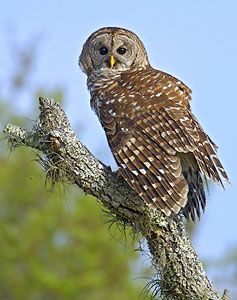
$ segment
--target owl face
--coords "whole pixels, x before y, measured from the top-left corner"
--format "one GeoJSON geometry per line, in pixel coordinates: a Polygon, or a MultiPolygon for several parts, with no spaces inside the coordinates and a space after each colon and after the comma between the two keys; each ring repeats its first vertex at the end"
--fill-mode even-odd
{"type": "Polygon", "coordinates": [[[92,34],[87,40],[83,47],[83,49],[79,59],[79,64],[83,71],[88,75],[95,70],[98,70],[102,72],[115,72],[128,70],[134,67],[137,68],[141,68],[146,66],[149,64],[145,48],[139,38],[135,34],[130,31],[120,28],[111,27],[100,29],[92,34]]]}

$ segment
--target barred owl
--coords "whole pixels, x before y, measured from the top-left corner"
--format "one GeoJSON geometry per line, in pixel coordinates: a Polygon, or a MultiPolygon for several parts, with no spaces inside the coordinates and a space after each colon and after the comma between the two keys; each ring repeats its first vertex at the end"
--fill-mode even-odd
{"type": "Polygon", "coordinates": [[[200,212],[205,209],[206,200],[202,180],[211,179],[222,185],[222,177],[228,181],[227,175],[216,154],[217,147],[204,131],[190,109],[191,91],[183,82],[164,72],[152,68],[149,62],[147,53],[141,40],[133,32],[121,28],[109,27],[97,30],[86,41],[79,59],[80,68],[87,74],[87,83],[91,96],[91,107],[96,113],[105,131],[110,148],[119,167],[119,173],[150,207],[159,209],[168,216],[172,213],[178,214],[181,209],[186,218],[200,218],[200,212]]]}

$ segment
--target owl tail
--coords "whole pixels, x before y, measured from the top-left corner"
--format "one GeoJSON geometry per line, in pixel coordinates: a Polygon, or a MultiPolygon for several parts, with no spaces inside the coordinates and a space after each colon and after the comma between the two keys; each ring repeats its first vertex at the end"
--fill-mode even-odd
{"type": "Polygon", "coordinates": [[[187,182],[189,190],[188,195],[187,194],[188,200],[186,206],[184,207],[182,211],[185,217],[189,220],[191,218],[194,222],[197,216],[199,220],[200,218],[202,210],[204,212],[206,204],[206,198],[204,188],[203,179],[199,168],[198,165],[195,165],[189,161],[186,160],[186,162],[182,164],[183,170],[183,175],[185,178],[187,182]]]}

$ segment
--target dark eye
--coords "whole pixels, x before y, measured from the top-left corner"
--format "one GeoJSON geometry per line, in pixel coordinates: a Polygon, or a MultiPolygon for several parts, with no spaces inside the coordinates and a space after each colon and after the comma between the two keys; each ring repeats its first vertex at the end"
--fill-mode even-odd
{"type": "Polygon", "coordinates": [[[117,50],[117,53],[121,54],[119,55],[124,55],[126,53],[127,49],[123,47],[119,47],[117,50]]]}
{"type": "Polygon", "coordinates": [[[101,55],[106,55],[108,53],[108,49],[104,46],[102,46],[99,50],[99,51],[101,55]]]}

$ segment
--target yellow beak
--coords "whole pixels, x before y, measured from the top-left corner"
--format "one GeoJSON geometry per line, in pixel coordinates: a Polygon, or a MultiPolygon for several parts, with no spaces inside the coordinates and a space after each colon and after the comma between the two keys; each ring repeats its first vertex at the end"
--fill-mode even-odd
{"type": "Polygon", "coordinates": [[[116,62],[116,60],[114,56],[113,55],[112,53],[111,56],[109,58],[109,64],[110,68],[114,68],[113,67],[116,62]]]}

